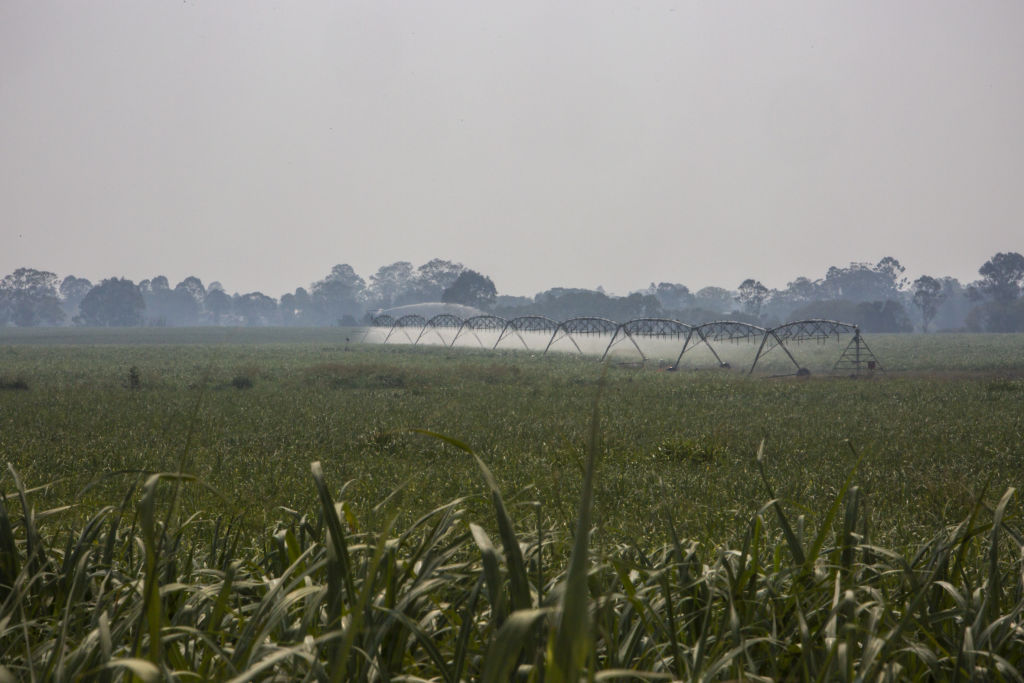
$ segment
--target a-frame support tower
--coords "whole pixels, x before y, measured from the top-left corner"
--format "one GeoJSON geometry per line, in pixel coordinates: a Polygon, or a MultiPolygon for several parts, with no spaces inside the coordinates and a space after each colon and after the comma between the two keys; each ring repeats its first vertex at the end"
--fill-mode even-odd
{"type": "Polygon", "coordinates": [[[849,371],[851,376],[858,377],[871,374],[878,370],[885,372],[881,365],[862,337],[859,330],[855,328],[854,335],[833,367],[833,372],[842,371],[849,371]]]}

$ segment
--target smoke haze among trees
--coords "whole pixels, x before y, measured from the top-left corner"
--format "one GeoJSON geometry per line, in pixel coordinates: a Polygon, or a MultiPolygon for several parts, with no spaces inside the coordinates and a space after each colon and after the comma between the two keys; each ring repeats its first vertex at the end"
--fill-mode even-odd
{"type": "Polygon", "coordinates": [[[996,254],[978,268],[979,280],[965,284],[952,277],[923,275],[910,283],[898,258],[886,257],[877,262],[828,267],[823,278],[796,277],[783,289],[770,289],[751,276],[730,289],[712,286],[693,292],[683,283],[661,282],[622,296],[610,296],[601,289],[554,287],[530,297],[501,295],[491,278],[462,264],[438,258],[416,267],[406,260],[385,265],[365,279],[348,264],[338,264],[320,279],[275,298],[259,291],[229,294],[219,282],[204,283],[192,275],[172,286],[164,274],[137,283],[115,276],[94,284],[85,278],[22,267],[0,279],[0,326],[185,326],[208,325],[249,326],[312,326],[364,324],[374,313],[410,304],[441,302],[466,305],[500,316],[543,315],[560,320],[581,316],[597,316],[619,321],[648,317],[671,318],[691,323],[729,318],[769,327],[794,319],[823,318],[855,323],[868,332],[956,331],[1024,332],[1024,255],[1014,252],[996,254]]]}

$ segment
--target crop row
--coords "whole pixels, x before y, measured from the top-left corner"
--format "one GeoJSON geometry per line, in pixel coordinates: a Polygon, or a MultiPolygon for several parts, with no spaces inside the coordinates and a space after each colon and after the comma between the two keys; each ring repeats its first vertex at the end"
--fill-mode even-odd
{"type": "Polygon", "coordinates": [[[372,528],[332,495],[319,462],[310,467],[320,508],[316,516],[295,515],[254,546],[222,519],[211,523],[180,509],[180,491],[203,483],[181,473],[153,474],[118,505],[105,507],[80,526],[62,533],[51,522],[62,510],[33,511],[32,496],[10,469],[11,490],[0,507],[0,678],[32,680],[122,679],[129,674],[148,680],[509,680],[514,676],[533,681],[620,680],[770,680],[1021,679],[1024,660],[1022,557],[1009,549],[1024,547],[1019,515],[1011,513],[1012,488],[990,509],[978,504],[967,518],[906,555],[868,542],[863,495],[847,478],[814,533],[798,528],[772,493],[762,447],[757,459],[769,501],[738,530],[738,547],[709,547],[679,538],[669,520],[672,542],[652,549],[628,543],[596,554],[590,547],[596,447],[591,441],[573,536],[512,520],[494,476],[468,446],[444,436],[432,435],[475,458],[490,491],[497,542],[454,499],[400,530],[388,500],[380,503],[372,528]]]}

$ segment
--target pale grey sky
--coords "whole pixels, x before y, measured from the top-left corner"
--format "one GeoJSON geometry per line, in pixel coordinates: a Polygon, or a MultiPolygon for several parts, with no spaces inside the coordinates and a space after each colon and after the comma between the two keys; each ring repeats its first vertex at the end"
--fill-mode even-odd
{"type": "Polygon", "coordinates": [[[275,297],[323,277],[335,263],[349,263],[364,277],[395,260],[453,259],[491,276],[501,293],[529,295],[552,286],[603,287],[620,295],[658,281],[734,287],[749,276],[777,288],[798,276],[822,277],[827,267],[895,255],[914,274],[953,275],[969,281],[996,251],[1024,251],[1024,3],[1017,0],[720,1],[450,2],[1,0],[0,19],[0,276],[24,265],[99,280],[109,276],[219,279],[229,291],[260,290],[275,297]]]}

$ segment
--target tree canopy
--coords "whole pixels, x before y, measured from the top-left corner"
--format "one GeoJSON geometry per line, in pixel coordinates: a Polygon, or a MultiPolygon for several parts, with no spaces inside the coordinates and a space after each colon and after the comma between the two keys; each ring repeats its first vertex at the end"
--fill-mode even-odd
{"type": "Polygon", "coordinates": [[[0,280],[0,324],[9,320],[18,326],[56,325],[63,321],[65,316],[57,290],[57,277],[54,273],[30,268],[20,268],[0,280]]]}
{"type": "Polygon", "coordinates": [[[61,281],[53,272],[22,267],[0,279],[0,325],[24,326],[69,324],[110,325],[316,325],[354,324],[368,312],[412,304],[442,302],[465,304],[503,316],[544,315],[558,319],[592,315],[622,321],[643,317],[670,317],[681,321],[740,320],[766,326],[805,316],[864,321],[874,329],[892,331],[912,329],[906,310],[916,309],[918,330],[1024,331],[1024,256],[1015,252],[999,252],[979,267],[980,280],[962,284],[953,277],[920,276],[909,286],[903,264],[894,257],[827,268],[822,278],[796,277],[783,289],[770,289],[755,278],[745,278],[735,290],[710,285],[694,292],[682,283],[662,281],[624,296],[609,295],[600,287],[593,289],[553,287],[532,297],[500,294],[489,276],[453,261],[434,258],[415,268],[411,261],[397,261],[380,267],[365,281],[350,264],[336,264],[324,278],[275,299],[259,291],[231,295],[215,280],[206,288],[198,277],[189,275],[173,286],[164,274],[135,284],[117,276],[96,284],[70,274],[61,281]]]}
{"type": "Polygon", "coordinates": [[[759,316],[763,305],[769,294],[769,289],[758,280],[748,278],[741,283],[738,289],[738,294],[734,299],[739,303],[744,306],[748,313],[755,317],[759,316]]]}
{"type": "Polygon", "coordinates": [[[942,284],[936,279],[927,275],[923,275],[913,282],[913,303],[921,310],[923,332],[927,332],[929,324],[937,314],[939,305],[946,298],[942,291],[942,284]]]}
{"type": "Polygon", "coordinates": [[[487,310],[491,308],[497,295],[496,287],[490,278],[472,270],[463,270],[452,284],[444,290],[441,300],[446,303],[458,303],[487,310]]]}
{"type": "Polygon", "coordinates": [[[334,266],[329,274],[323,279],[314,283],[311,289],[311,305],[322,323],[336,324],[346,316],[357,317],[361,314],[365,297],[366,283],[349,264],[339,264],[334,266]]]}
{"type": "Polygon", "coordinates": [[[1012,252],[1010,253],[998,253],[985,263],[978,271],[982,278],[979,286],[982,292],[1001,304],[1008,304],[1019,298],[1021,293],[1021,286],[1024,281],[1024,257],[1020,253],[1012,252]]]}
{"type": "Polygon", "coordinates": [[[133,326],[142,324],[145,301],[138,287],[128,279],[111,278],[105,280],[88,292],[80,304],[80,316],[78,322],[85,325],[102,327],[121,326],[133,326]]]}

